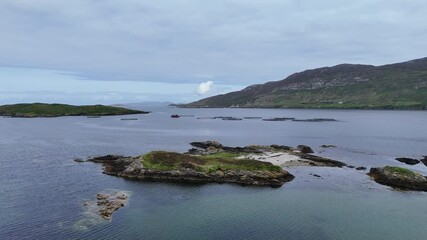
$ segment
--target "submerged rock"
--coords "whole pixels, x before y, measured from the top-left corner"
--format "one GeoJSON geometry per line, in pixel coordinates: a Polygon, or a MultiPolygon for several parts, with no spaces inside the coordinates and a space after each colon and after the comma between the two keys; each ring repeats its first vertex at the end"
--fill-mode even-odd
{"type": "Polygon", "coordinates": [[[336,119],[326,118],[315,118],[311,119],[294,119],[291,121],[300,122],[334,122],[338,121],[336,119]]]}
{"type": "Polygon", "coordinates": [[[427,181],[426,177],[420,174],[404,168],[387,166],[382,168],[371,168],[368,174],[375,181],[380,184],[389,186],[405,190],[427,191],[427,181]]]}
{"type": "Polygon", "coordinates": [[[284,117],[282,118],[273,118],[261,119],[264,121],[282,121],[295,120],[295,118],[284,117]]]}
{"type": "Polygon", "coordinates": [[[324,145],[326,144],[319,146],[322,148],[335,148],[338,146],[332,145],[324,145]]]}
{"type": "Polygon", "coordinates": [[[73,226],[74,230],[86,231],[100,224],[104,224],[109,223],[104,220],[111,220],[113,213],[126,205],[131,194],[131,191],[120,190],[108,189],[96,194],[96,199],[89,200],[82,202],[83,214],[83,218],[77,221],[73,226]]]}
{"type": "Polygon", "coordinates": [[[421,162],[420,161],[420,160],[409,158],[403,157],[399,157],[401,158],[396,158],[397,161],[410,165],[415,165],[421,162]]]}
{"type": "Polygon", "coordinates": [[[126,192],[124,191],[119,191],[110,194],[106,194],[98,193],[96,196],[97,200],[96,204],[98,209],[97,210],[100,216],[106,220],[110,220],[114,212],[123,207],[127,204],[128,196],[126,192]]]}

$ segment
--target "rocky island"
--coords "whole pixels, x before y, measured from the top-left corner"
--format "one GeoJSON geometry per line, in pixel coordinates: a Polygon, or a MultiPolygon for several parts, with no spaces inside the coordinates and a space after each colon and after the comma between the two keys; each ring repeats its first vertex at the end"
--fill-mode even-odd
{"type": "Polygon", "coordinates": [[[141,156],[129,157],[110,155],[90,158],[88,161],[104,164],[103,170],[105,174],[141,180],[184,182],[198,182],[205,183],[209,182],[228,183],[235,183],[243,185],[250,185],[280,187],[285,183],[294,179],[294,176],[281,168],[284,166],[317,166],[340,167],[346,166],[342,162],[309,154],[308,146],[295,148],[277,145],[265,146],[254,145],[243,147],[228,147],[214,141],[209,141],[205,142],[194,142],[190,144],[194,147],[185,153],[181,153],[161,151],[153,151],[141,156]]]}
{"type": "Polygon", "coordinates": [[[389,166],[386,166],[382,168],[371,168],[368,174],[373,180],[380,184],[390,186],[394,188],[405,190],[423,191],[427,191],[427,178],[419,173],[410,170],[405,168],[389,166]]]}
{"type": "Polygon", "coordinates": [[[26,118],[39,117],[49,117],[72,116],[105,116],[118,115],[141,114],[146,114],[150,112],[148,112],[117,107],[112,106],[96,105],[76,106],[64,104],[57,104],[35,103],[27,103],[23,104],[4,105],[0,106],[0,116],[11,117],[22,117],[26,118]]]}

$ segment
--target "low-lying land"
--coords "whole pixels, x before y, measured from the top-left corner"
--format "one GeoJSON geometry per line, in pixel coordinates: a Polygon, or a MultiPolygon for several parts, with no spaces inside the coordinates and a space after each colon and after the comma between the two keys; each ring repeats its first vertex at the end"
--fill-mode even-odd
{"type": "Polygon", "coordinates": [[[118,115],[141,114],[147,114],[148,112],[117,107],[100,105],[72,106],[74,105],[58,104],[34,103],[28,104],[20,104],[6,105],[0,106],[0,116],[17,117],[25,117],[29,118],[34,117],[49,117],[72,116],[103,116],[118,115]]]}

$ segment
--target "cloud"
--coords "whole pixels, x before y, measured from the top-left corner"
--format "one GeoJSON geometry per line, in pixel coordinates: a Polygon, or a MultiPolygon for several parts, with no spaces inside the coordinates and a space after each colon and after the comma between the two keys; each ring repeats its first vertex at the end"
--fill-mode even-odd
{"type": "MultiPolygon", "coordinates": [[[[82,0],[0,0],[0,91],[10,91],[8,99],[1,95],[0,100],[4,102],[14,99],[31,99],[31,92],[48,90],[50,99],[60,98],[63,91],[71,92],[64,101],[79,100],[77,94],[84,91],[87,95],[81,97],[86,102],[97,102],[91,96],[110,101],[137,101],[140,96],[146,96],[148,101],[168,98],[172,101],[188,101],[203,97],[235,90],[247,85],[282,79],[295,72],[313,68],[345,63],[383,64],[403,61],[427,56],[427,0],[363,0],[353,1],[331,0],[269,0],[259,1],[253,0],[183,1],[165,0],[161,1],[121,0],[94,1],[82,0]],[[195,90],[201,81],[215,81],[214,86],[208,84],[198,94],[195,90]],[[1,67],[15,68],[19,74],[27,69],[34,69],[23,76],[1,67]],[[53,76],[51,72],[40,72],[36,69],[43,71],[49,70],[61,73],[53,76]],[[117,95],[104,94],[117,91],[117,95]]],[[[44,95],[34,93],[38,99],[44,95]]]]}
{"type": "Polygon", "coordinates": [[[128,103],[152,101],[165,101],[183,103],[198,100],[201,96],[194,90],[200,87],[202,91],[211,94],[219,94],[231,91],[236,91],[242,89],[244,85],[233,85],[215,84],[215,88],[212,88],[213,84],[211,80],[201,84],[191,83],[142,82],[140,81],[98,81],[90,79],[82,79],[78,73],[70,72],[59,72],[51,70],[47,70],[28,68],[16,68],[0,67],[0,104],[23,102],[57,102],[79,104],[108,103],[108,104],[121,103],[128,103]]]}
{"type": "Polygon", "coordinates": [[[213,81],[208,81],[201,83],[198,87],[198,91],[197,89],[198,94],[203,95],[209,92],[213,86],[213,81]]]}
{"type": "Polygon", "coordinates": [[[329,0],[285,1],[281,0],[249,1],[240,0],[198,1],[172,1],[110,0],[106,1],[68,0],[1,0],[0,5],[0,66],[20,66],[78,72],[84,78],[111,81],[141,81],[197,83],[200,79],[197,75],[202,73],[217,83],[245,85],[280,79],[297,71],[346,62],[377,64],[392,63],[427,56],[427,0],[400,1],[396,0],[365,0],[353,1],[329,0]]]}

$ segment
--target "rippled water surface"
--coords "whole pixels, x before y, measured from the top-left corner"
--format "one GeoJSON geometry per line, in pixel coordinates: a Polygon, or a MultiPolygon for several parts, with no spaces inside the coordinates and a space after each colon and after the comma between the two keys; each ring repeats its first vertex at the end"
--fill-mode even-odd
{"type": "MultiPolygon", "coordinates": [[[[399,192],[372,182],[365,172],[346,168],[288,168],[297,178],[280,188],[258,187],[245,187],[227,184],[179,184],[131,181],[102,174],[101,166],[93,163],[75,163],[73,159],[106,154],[136,155],[159,149],[178,151],[188,150],[190,141],[217,140],[227,145],[238,146],[252,144],[311,145],[319,155],[334,158],[355,166],[366,166],[403,165],[393,159],[402,156],[418,158],[427,154],[427,112],[417,111],[349,111],[315,110],[239,109],[181,109],[160,107],[150,109],[152,113],[148,115],[137,115],[138,121],[121,121],[119,116],[97,118],[73,117],[24,119],[14,118],[0,118],[0,239],[212,239],[427,239],[427,229],[423,226],[427,221],[427,194],[416,192],[399,192]],[[112,221],[101,221],[82,209],[82,202],[94,198],[97,192],[118,189],[130,191],[132,195],[127,206],[114,213],[112,221]],[[306,122],[268,122],[259,120],[227,121],[195,118],[213,116],[259,117],[334,118],[339,122],[310,123],[306,122]],[[170,114],[195,114],[194,118],[171,119],[170,114]],[[334,144],[338,148],[320,149],[321,144],[334,144]],[[319,174],[322,178],[316,178],[310,174],[319,174]]],[[[408,167],[427,175],[427,167],[421,164],[408,167]]]]}

